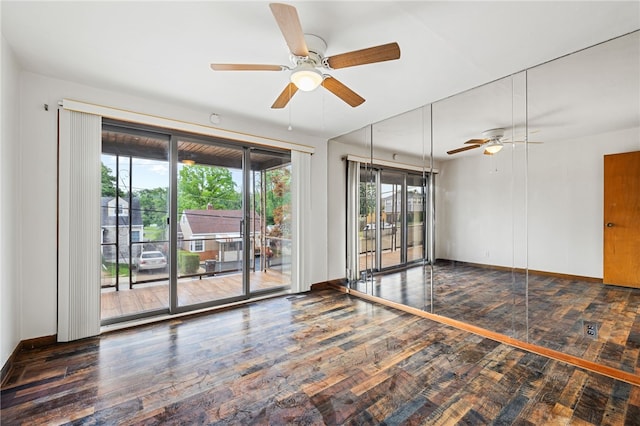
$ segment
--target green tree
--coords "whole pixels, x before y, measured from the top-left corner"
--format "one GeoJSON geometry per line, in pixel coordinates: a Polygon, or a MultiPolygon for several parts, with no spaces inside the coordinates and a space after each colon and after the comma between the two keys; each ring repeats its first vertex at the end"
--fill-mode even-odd
{"type": "Polygon", "coordinates": [[[291,184],[291,170],[289,166],[266,171],[266,187],[265,202],[266,206],[265,219],[267,225],[276,225],[271,229],[270,236],[282,236],[286,237],[290,236],[291,184]]]}
{"type": "Polygon", "coordinates": [[[136,194],[140,201],[140,206],[144,228],[155,224],[155,225],[162,229],[166,228],[166,222],[168,207],[167,188],[160,188],[147,189],[143,189],[137,192],[136,194]]]}
{"type": "Polygon", "coordinates": [[[236,189],[236,185],[229,170],[225,168],[208,166],[194,165],[195,166],[183,167],[179,170],[178,189],[178,210],[205,210],[209,204],[215,209],[222,210],[227,209],[231,210],[240,209],[242,205],[241,195],[236,189]]]}
{"type": "Polygon", "coordinates": [[[101,195],[104,197],[115,197],[116,193],[116,177],[113,175],[113,171],[102,163],[101,164],[101,186],[102,184],[101,195]]]}
{"type": "Polygon", "coordinates": [[[368,182],[360,182],[359,187],[360,214],[360,216],[367,216],[375,212],[376,204],[376,188],[374,183],[368,182]]]}

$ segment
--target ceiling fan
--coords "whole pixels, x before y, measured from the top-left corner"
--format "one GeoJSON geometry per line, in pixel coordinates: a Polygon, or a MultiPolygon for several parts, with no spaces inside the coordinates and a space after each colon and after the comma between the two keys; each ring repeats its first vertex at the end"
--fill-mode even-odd
{"type": "MultiPolygon", "coordinates": [[[[484,147],[484,155],[492,155],[497,153],[504,147],[503,140],[504,134],[505,132],[503,128],[497,128],[484,131],[482,134],[483,138],[481,139],[470,139],[463,144],[467,145],[447,152],[450,155],[481,147],[484,147]]],[[[509,143],[519,143],[524,141],[512,141],[509,143]]],[[[533,142],[529,141],[528,143],[542,143],[540,142],[533,142]]]]}
{"type": "Polygon", "coordinates": [[[321,85],[352,107],[357,107],[366,100],[332,76],[323,72],[323,69],[332,70],[354,66],[399,59],[400,55],[399,45],[395,42],[340,54],[329,57],[323,56],[327,46],[323,39],[315,35],[303,33],[296,8],[289,5],[277,3],[270,3],[270,8],[289,48],[292,66],[282,65],[252,64],[210,64],[213,71],[290,71],[290,82],[276,99],[271,108],[284,108],[298,90],[311,91],[321,85]]]}

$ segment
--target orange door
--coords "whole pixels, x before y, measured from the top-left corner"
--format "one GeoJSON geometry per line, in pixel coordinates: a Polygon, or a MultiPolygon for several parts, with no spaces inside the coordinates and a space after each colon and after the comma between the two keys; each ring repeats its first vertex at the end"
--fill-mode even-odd
{"type": "Polygon", "coordinates": [[[640,288],[640,151],[628,153],[608,155],[604,155],[604,271],[603,280],[605,284],[610,284],[640,288]]]}

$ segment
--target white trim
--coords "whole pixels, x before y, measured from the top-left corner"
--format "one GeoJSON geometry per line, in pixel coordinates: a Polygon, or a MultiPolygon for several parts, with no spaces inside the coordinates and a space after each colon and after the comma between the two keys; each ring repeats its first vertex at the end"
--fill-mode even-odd
{"type": "Polygon", "coordinates": [[[286,141],[258,136],[250,134],[231,131],[213,127],[146,114],[73,100],[67,99],[62,100],[62,108],[66,110],[81,112],[119,120],[141,124],[150,125],[197,134],[226,139],[232,141],[245,142],[269,147],[273,147],[314,154],[314,148],[309,146],[286,141]]]}
{"type": "Polygon", "coordinates": [[[428,166],[422,167],[409,164],[386,160],[359,156],[350,154],[345,157],[346,161],[351,161],[366,164],[370,164],[382,166],[393,167],[393,168],[419,172],[432,172],[435,174],[439,173],[439,169],[430,169],[428,166]]]}

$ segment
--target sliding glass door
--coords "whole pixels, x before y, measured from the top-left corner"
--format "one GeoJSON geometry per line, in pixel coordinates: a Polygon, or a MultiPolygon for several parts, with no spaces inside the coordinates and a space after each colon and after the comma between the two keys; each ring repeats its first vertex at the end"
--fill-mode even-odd
{"type": "Polygon", "coordinates": [[[359,273],[366,272],[367,274],[378,269],[377,242],[378,233],[376,231],[379,214],[378,179],[378,171],[366,165],[360,168],[358,192],[358,228],[358,239],[359,273]]]}
{"type": "Polygon", "coordinates": [[[262,149],[190,135],[157,133],[148,129],[138,129],[118,124],[108,123],[103,126],[103,142],[102,311],[102,324],[106,324],[164,313],[182,312],[247,299],[254,295],[288,289],[291,285],[291,156],[289,152],[262,149]]]}
{"type": "Polygon", "coordinates": [[[421,173],[362,165],[359,174],[358,213],[358,238],[359,272],[361,278],[363,271],[374,272],[393,269],[426,259],[425,243],[426,237],[426,229],[424,221],[424,213],[426,209],[426,198],[425,179],[421,173]]]}
{"type": "Polygon", "coordinates": [[[421,175],[411,174],[407,174],[406,181],[406,204],[405,202],[407,227],[406,240],[406,261],[410,262],[422,260],[426,257],[425,246],[426,235],[425,220],[426,195],[425,186],[425,178],[421,175]]]}
{"type": "Polygon", "coordinates": [[[249,286],[251,294],[259,294],[277,289],[291,287],[292,249],[291,172],[291,156],[287,153],[278,153],[253,148],[250,152],[251,169],[250,178],[249,222],[247,231],[249,237],[249,286]]]}
{"type": "Polygon", "coordinates": [[[380,235],[380,261],[381,269],[393,267],[406,263],[405,246],[404,247],[405,235],[404,229],[405,219],[405,173],[394,171],[384,170],[380,170],[380,201],[379,218],[380,225],[377,230],[380,235]]]}
{"type": "Polygon", "coordinates": [[[102,181],[101,204],[101,319],[105,321],[169,309],[168,273],[169,253],[169,237],[167,225],[169,214],[169,136],[165,134],[104,125],[102,132],[102,152],[101,163],[102,181]],[[144,295],[138,290],[145,287],[144,295]]]}
{"type": "Polygon", "coordinates": [[[245,249],[244,236],[245,215],[243,210],[244,188],[243,172],[245,151],[242,147],[226,146],[180,137],[177,141],[178,154],[177,173],[177,211],[178,217],[176,247],[177,271],[177,306],[201,305],[222,300],[233,300],[245,297],[247,293],[244,284],[245,249]]]}

